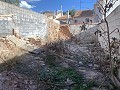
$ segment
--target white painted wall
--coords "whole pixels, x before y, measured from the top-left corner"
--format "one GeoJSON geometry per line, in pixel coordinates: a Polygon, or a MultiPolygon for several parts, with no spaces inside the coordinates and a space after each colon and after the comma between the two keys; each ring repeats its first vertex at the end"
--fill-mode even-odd
{"type": "Polygon", "coordinates": [[[63,16],[63,13],[61,12],[57,14],[55,19],[57,19],[63,16]]]}
{"type": "MultiPolygon", "coordinates": [[[[107,14],[107,17],[111,12],[112,14],[112,11],[116,9],[120,4],[120,0],[116,0],[118,1],[115,0],[111,0],[113,1],[114,4],[114,2],[115,1],[116,1],[115,3],[113,6],[113,8],[112,6],[110,10],[107,14]]],[[[107,1],[109,2],[110,0],[107,1]]]]}
{"type": "MultiPolygon", "coordinates": [[[[120,5],[114,9],[107,17],[108,25],[109,25],[109,29],[111,34],[110,35],[111,41],[113,37],[118,38],[116,39],[120,40],[120,5]],[[114,29],[118,28],[119,30],[119,31],[114,29]],[[114,33],[111,33],[112,32],[114,33]]],[[[104,48],[106,50],[108,46],[106,41],[107,39],[107,33],[104,33],[101,29],[102,33],[102,35],[103,36],[99,37],[99,41],[103,49],[104,48]]],[[[101,23],[101,27],[103,28],[103,30],[107,31],[106,24],[104,23],[102,25],[101,23]]],[[[120,53],[120,46],[119,48],[119,55],[120,53]]]]}
{"type": "MultiPolygon", "coordinates": [[[[85,32],[82,30],[81,29],[82,24],[78,24],[76,25],[70,25],[70,34],[71,32],[73,36],[80,34],[82,31],[85,32]]],[[[87,31],[92,31],[92,30],[96,31],[97,27],[96,24],[86,24],[87,31]]]]}
{"type": "Polygon", "coordinates": [[[84,21],[86,24],[86,19],[88,18],[89,19],[89,23],[91,19],[94,24],[95,22],[95,18],[93,17],[79,17],[81,18],[75,18],[70,21],[70,24],[75,24],[75,20],[77,20],[77,23],[82,24],[84,21]]]}
{"type": "MultiPolygon", "coordinates": [[[[110,15],[110,13],[112,13],[113,10],[115,10],[120,5],[120,0],[107,0],[107,4],[108,2],[114,3],[114,5],[111,7],[111,9],[107,12],[107,16],[110,15]],[[116,1],[116,2],[115,1],[116,1]],[[114,2],[115,2],[115,3],[114,2]]],[[[98,9],[100,7],[101,8],[101,6],[99,4],[95,6],[94,6],[94,10],[95,12],[99,17],[103,19],[103,16],[101,17],[101,13],[99,13],[99,9],[98,9]]],[[[106,3],[106,0],[98,0],[98,1],[104,8],[106,3]]]]}

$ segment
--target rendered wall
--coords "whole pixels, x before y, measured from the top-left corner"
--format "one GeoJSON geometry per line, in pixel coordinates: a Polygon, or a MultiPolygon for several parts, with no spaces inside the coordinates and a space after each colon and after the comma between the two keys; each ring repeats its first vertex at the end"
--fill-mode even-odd
{"type": "MultiPolygon", "coordinates": [[[[80,34],[82,32],[81,28],[82,24],[71,24],[70,27],[70,31],[73,35],[74,36],[80,34]]],[[[96,31],[97,27],[96,24],[86,24],[86,26],[85,26],[87,30],[91,30],[89,31],[93,30],[96,31]]]]}
{"type": "Polygon", "coordinates": [[[91,19],[94,24],[95,22],[95,17],[82,17],[80,18],[75,18],[72,20],[70,20],[70,24],[75,24],[75,19],[76,21],[76,23],[81,24],[84,22],[86,23],[86,19],[89,19],[89,23],[91,19]]]}
{"type": "MultiPolygon", "coordinates": [[[[116,9],[112,11],[113,12],[109,14],[107,18],[108,24],[109,24],[110,34],[111,42],[113,37],[114,39],[114,37],[118,39],[119,41],[120,39],[120,4],[116,9]]],[[[100,37],[99,38],[100,43],[102,47],[106,49],[108,46],[106,42],[107,40],[107,33],[104,33],[101,29],[102,33],[102,36],[100,37]]],[[[103,30],[107,31],[106,26],[106,25],[104,22],[102,25],[101,23],[101,28],[102,26],[103,30]]],[[[120,46],[119,48],[119,54],[120,52],[120,46]]]]}

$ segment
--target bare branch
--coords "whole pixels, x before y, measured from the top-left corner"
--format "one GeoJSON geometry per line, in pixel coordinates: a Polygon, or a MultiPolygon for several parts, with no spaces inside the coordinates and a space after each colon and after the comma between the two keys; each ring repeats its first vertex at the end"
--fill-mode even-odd
{"type": "Polygon", "coordinates": [[[104,13],[104,9],[105,9],[99,1],[96,2],[100,5],[100,7],[103,11],[104,13]]]}
{"type": "Polygon", "coordinates": [[[109,33],[111,34],[117,30],[118,30],[119,33],[120,31],[118,28],[116,28],[111,32],[109,33]]]}

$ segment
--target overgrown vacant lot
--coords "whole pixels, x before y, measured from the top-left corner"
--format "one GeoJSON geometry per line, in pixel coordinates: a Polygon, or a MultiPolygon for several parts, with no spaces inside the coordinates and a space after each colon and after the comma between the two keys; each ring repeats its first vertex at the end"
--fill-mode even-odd
{"type": "Polygon", "coordinates": [[[110,64],[105,62],[107,57],[106,57],[98,42],[93,40],[82,43],[81,43],[79,38],[73,37],[72,39],[64,41],[60,41],[55,43],[49,44],[47,44],[40,48],[35,50],[32,52],[22,51],[22,50],[18,48],[18,51],[21,50],[21,52],[24,52],[24,54],[17,56],[12,59],[8,60],[3,63],[0,64],[0,72],[1,70],[0,77],[0,90],[117,90],[112,85],[108,79],[106,81],[106,77],[103,72],[106,71],[107,67],[103,67],[105,63],[106,64],[110,64]],[[104,80],[105,80],[104,84],[102,84],[104,80]],[[101,87],[101,89],[98,88],[101,87]]]}

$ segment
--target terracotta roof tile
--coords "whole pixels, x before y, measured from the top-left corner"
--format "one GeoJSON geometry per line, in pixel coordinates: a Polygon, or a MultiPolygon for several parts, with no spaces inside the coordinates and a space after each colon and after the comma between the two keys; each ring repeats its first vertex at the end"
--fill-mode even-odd
{"type": "Polygon", "coordinates": [[[91,10],[86,10],[80,11],[80,10],[76,12],[74,18],[83,17],[92,17],[93,15],[93,11],[91,10]]]}
{"type": "Polygon", "coordinates": [[[78,17],[81,13],[83,11],[79,10],[75,13],[74,17],[78,17]]]}
{"type": "MultiPolygon", "coordinates": [[[[79,10],[75,13],[74,18],[87,17],[92,17],[93,15],[93,11],[91,10],[85,10],[81,11],[83,10],[79,10]]],[[[63,16],[57,19],[58,20],[67,20],[67,15],[63,15],[63,16]]],[[[71,20],[71,15],[70,18],[71,20]]]]}

